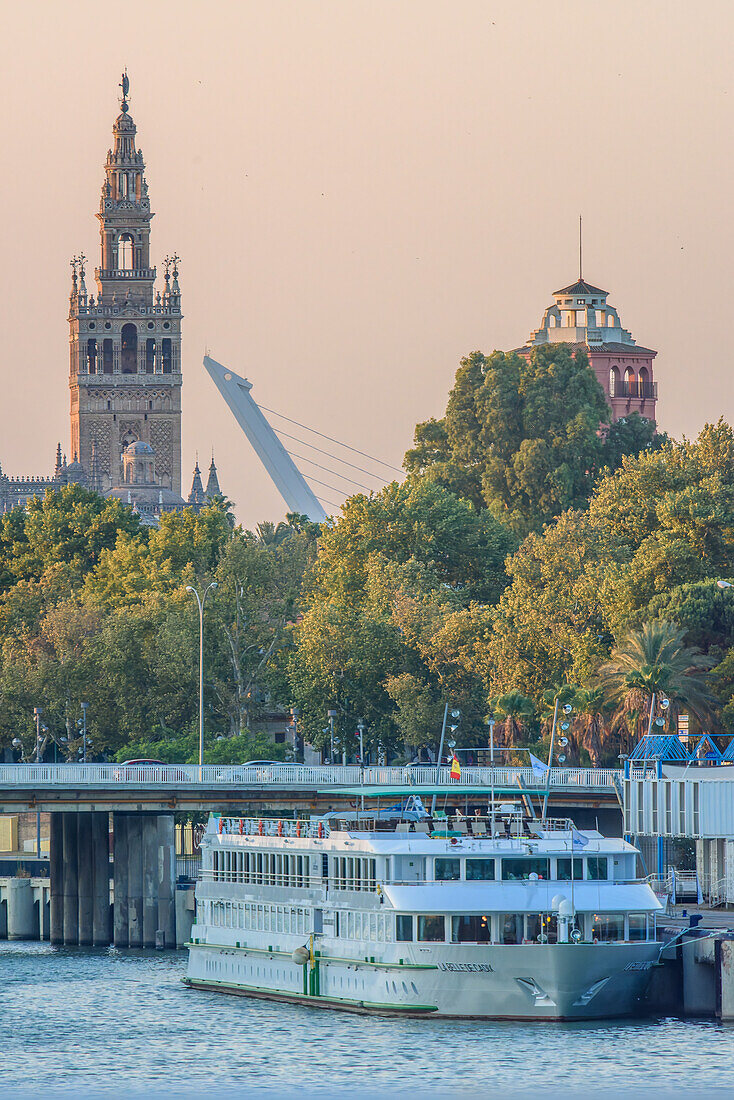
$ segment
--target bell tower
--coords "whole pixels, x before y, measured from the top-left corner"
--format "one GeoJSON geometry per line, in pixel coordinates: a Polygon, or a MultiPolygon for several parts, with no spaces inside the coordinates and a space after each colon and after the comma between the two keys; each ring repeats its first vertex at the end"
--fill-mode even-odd
{"type": "Polygon", "coordinates": [[[72,277],[69,318],[70,341],[71,450],[86,471],[90,485],[103,492],[123,483],[122,453],[131,443],[142,442],[154,448],[157,484],[181,495],[181,301],[178,277],[178,256],[166,257],[162,290],[155,290],[156,270],[150,262],[150,223],[152,218],[142,151],[136,149],[136,127],[128,111],[129,81],[126,72],[121,79],[120,113],[113,126],[113,148],[108,151],[99,209],[100,237],[100,263],[94,272],[97,294],[88,294],[86,283],[86,259],[83,253],[71,261],[72,277]]]}

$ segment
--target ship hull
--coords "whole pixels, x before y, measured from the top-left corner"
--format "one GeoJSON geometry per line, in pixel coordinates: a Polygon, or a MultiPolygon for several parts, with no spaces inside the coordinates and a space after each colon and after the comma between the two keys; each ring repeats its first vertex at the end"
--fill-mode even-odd
{"type": "Polygon", "coordinates": [[[332,957],[324,953],[302,966],[285,953],[191,943],[186,983],[192,987],[363,1014],[399,1016],[482,1019],[553,1020],[591,1020],[645,1015],[644,994],[661,945],[654,942],[637,943],[525,945],[510,946],[498,945],[461,949],[429,962],[423,949],[402,947],[400,960],[376,962],[332,957]]]}

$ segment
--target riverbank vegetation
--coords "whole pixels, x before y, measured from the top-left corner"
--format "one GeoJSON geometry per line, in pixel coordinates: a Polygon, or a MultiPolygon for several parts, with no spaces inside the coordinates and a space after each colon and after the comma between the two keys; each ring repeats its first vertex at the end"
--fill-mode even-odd
{"type": "Polygon", "coordinates": [[[636,414],[605,429],[606,401],[584,353],[561,345],[536,350],[528,361],[514,354],[471,355],[459,368],[444,418],[419,424],[405,460],[406,477],[371,496],[352,496],[334,519],[320,527],[297,516],[249,532],[231,524],[226,502],[163,517],[159,528],[145,528],[130,509],[73,485],[1,517],[0,528],[0,751],[20,736],[26,757],[35,751],[34,706],[42,707],[44,758],[77,757],[79,702],[86,701],[93,755],[194,759],[198,716],[198,609],[186,585],[219,584],[206,606],[206,718],[209,759],[222,761],[283,755],[262,732],[267,711],[296,707],[300,734],[319,747],[330,742],[326,713],[332,709],[338,751],[356,756],[355,725],[363,718],[367,751],[405,757],[435,746],[445,704],[461,710],[458,744],[486,745],[486,716],[493,713],[498,744],[546,744],[558,692],[573,702],[566,754],[569,762],[615,763],[647,727],[651,692],[670,697],[661,728],[674,729],[677,713],[690,713],[692,728],[734,733],[734,590],[718,586],[734,574],[734,432],[725,422],[706,426],[696,440],[671,441],[636,414]]]}

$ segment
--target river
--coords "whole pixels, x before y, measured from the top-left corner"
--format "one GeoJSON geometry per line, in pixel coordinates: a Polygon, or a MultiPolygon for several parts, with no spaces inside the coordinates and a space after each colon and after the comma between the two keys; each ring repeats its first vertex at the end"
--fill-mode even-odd
{"type": "Polygon", "coordinates": [[[506,1095],[511,1092],[588,1093],[592,1087],[616,1092],[702,1090],[734,1086],[734,1025],[674,1018],[589,1024],[489,1023],[363,1017],[186,989],[179,980],[185,972],[186,954],[53,947],[44,943],[4,943],[0,943],[0,1019],[3,1025],[0,1096],[56,1092],[127,1095],[237,1095],[247,1091],[332,1097],[341,1093],[421,1096],[506,1095]]]}

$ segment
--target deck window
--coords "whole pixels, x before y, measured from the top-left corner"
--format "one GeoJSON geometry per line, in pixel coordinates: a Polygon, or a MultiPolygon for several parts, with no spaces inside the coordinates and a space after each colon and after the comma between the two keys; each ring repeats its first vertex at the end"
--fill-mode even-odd
{"type": "Polygon", "coordinates": [[[573,880],[579,880],[583,879],[583,860],[580,858],[573,858],[573,869],[571,858],[557,858],[557,880],[571,880],[573,870],[573,880]]]}
{"type": "Polygon", "coordinates": [[[527,857],[523,858],[502,859],[502,879],[508,881],[527,880],[531,874],[536,874],[539,879],[549,879],[549,858],[541,858],[527,857]]]}
{"type": "Polygon", "coordinates": [[[437,858],[435,861],[435,877],[436,881],[454,881],[460,879],[460,860],[451,858],[437,858]]]}
{"type": "Polygon", "coordinates": [[[525,939],[530,942],[557,943],[557,919],[554,914],[526,914],[526,924],[525,939]]]}
{"type": "Polygon", "coordinates": [[[599,941],[615,941],[624,939],[624,929],[625,919],[623,914],[594,914],[592,924],[592,938],[599,941]]]}
{"type": "Polygon", "coordinates": [[[628,921],[628,939],[631,941],[647,940],[647,918],[645,913],[641,914],[629,914],[628,921]]]}
{"type": "Polygon", "coordinates": [[[479,880],[484,881],[494,880],[495,876],[495,872],[494,859],[484,858],[470,858],[466,860],[466,879],[470,881],[475,881],[479,880]]]}
{"type": "Polygon", "coordinates": [[[607,857],[593,857],[589,856],[587,860],[587,878],[591,880],[608,880],[608,874],[607,857]]]}
{"type": "Polygon", "coordinates": [[[443,942],[445,939],[445,923],[443,915],[419,915],[417,919],[418,921],[418,940],[425,942],[443,942]]]}
{"type": "Polygon", "coordinates": [[[499,920],[500,939],[503,944],[518,944],[522,943],[524,932],[524,915],[515,913],[513,914],[501,914],[499,920]]]}
{"type": "Polygon", "coordinates": [[[396,942],[412,942],[413,938],[413,917],[409,915],[398,914],[396,918],[396,942]]]}
{"type": "Polygon", "coordinates": [[[451,917],[451,939],[453,943],[486,943],[491,941],[491,924],[489,916],[485,915],[458,914],[451,917]]]}

